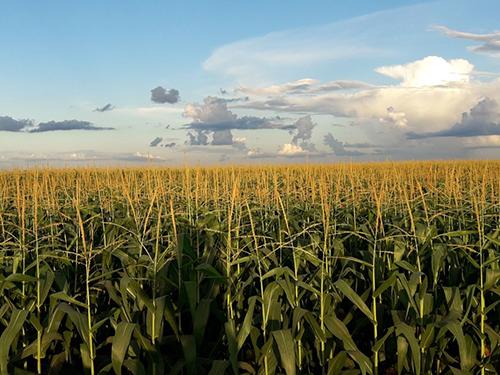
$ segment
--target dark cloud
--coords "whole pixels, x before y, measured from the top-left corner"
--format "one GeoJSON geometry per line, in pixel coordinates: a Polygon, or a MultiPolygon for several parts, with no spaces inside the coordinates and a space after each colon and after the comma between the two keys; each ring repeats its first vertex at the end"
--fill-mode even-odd
{"type": "Polygon", "coordinates": [[[114,109],[114,106],[111,104],[109,103],[102,107],[98,107],[93,111],[96,112],[105,112],[110,111],[114,109]]]}
{"type": "Polygon", "coordinates": [[[241,151],[246,150],[246,146],[243,139],[234,137],[230,129],[225,129],[212,131],[208,131],[196,129],[187,134],[189,139],[184,143],[191,146],[230,146],[241,151]]]}
{"type": "Polygon", "coordinates": [[[275,97],[293,95],[302,95],[323,94],[336,91],[367,89],[375,88],[376,86],[360,81],[350,80],[340,80],[321,83],[314,79],[307,79],[307,78],[291,82],[263,87],[239,87],[234,91],[245,93],[253,96],[266,97],[275,97]]]}
{"type": "Polygon", "coordinates": [[[16,132],[20,132],[29,128],[33,126],[33,122],[30,120],[17,120],[12,118],[8,116],[0,116],[0,131],[16,132]]]}
{"type": "Polygon", "coordinates": [[[500,54],[500,32],[498,31],[493,33],[485,34],[481,34],[465,32],[451,29],[445,26],[434,26],[434,29],[439,31],[449,37],[454,38],[470,40],[482,43],[476,46],[470,47],[470,51],[479,52],[494,54],[496,55],[500,54]]]}
{"type": "Polygon", "coordinates": [[[312,130],[316,125],[312,121],[311,116],[305,116],[297,120],[293,123],[285,123],[285,119],[279,117],[271,118],[251,116],[244,116],[240,117],[228,109],[228,103],[237,100],[247,100],[246,98],[230,99],[226,99],[214,97],[207,97],[202,104],[191,104],[187,105],[184,112],[184,116],[192,119],[191,123],[184,125],[185,128],[190,130],[186,144],[191,145],[231,145],[236,148],[242,150],[247,149],[243,138],[233,138],[232,130],[252,130],[271,129],[288,130],[293,135],[292,144],[300,147],[304,150],[312,152],[316,150],[315,146],[310,141],[312,130]]]}
{"type": "Polygon", "coordinates": [[[192,119],[191,123],[185,125],[184,127],[191,130],[188,134],[188,139],[185,144],[192,145],[230,145],[243,149],[247,147],[240,141],[235,141],[232,134],[232,130],[246,130],[269,129],[294,130],[298,128],[295,124],[289,125],[282,124],[278,121],[271,121],[270,119],[252,116],[246,116],[240,117],[228,109],[227,103],[233,101],[246,100],[245,98],[241,99],[226,99],[214,97],[205,97],[203,104],[191,104],[187,105],[184,112],[184,116],[192,119]],[[212,141],[208,140],[211,135],[212,141]]]}
{"type": "Polygon", "coordinates": [[[185,125],[189,129],[193,129],[211,131],[232,130],[230,129],[245,130],[270,129],[292,130],[296,129],[294,125],[284,125],[273,123],[265,118],[250,116],[243,116],[243,117],[228,121],[212,122],[195,122],[185,125]]]}
{"type": "Polygon", "coordinates": [[[156,137],[149,143],[149,147],[156,147],[171,148],[176,146],[176,142],[171,141],[175,139],[176,138],[170,138],[156,137]]]}
{"type": "Polygon", "coordinates": [[[310,115],[299,118],[294,124],[296,130],[296,134],[293,136],[292,143],[297,144],[301,141],[307,141],[311,139],[313,129],[316,125],[312,120],[311,116],[310,115]]]}
{"type": "Polygon", "coordinates": [[[304,150],[310,152],[315,152],[316,148],[314,144],[310,142],[312,135],[312,131],[316,124],[312,120],[311,116],[307,115],[298,119],[293,125],[296,128],[291,132],[294,133],[291,143],[295,145],[299,146],[304,150]]]}
{"type": "Polygon", "coordinates": [[[159,137],[157,137],[151,141],[149,145],[151,147],[157,147],[163,140],[163,138],[159,137]]]}
{"type": "Polygon", "coordinates": [[[408,139],[419,139],[435,137],[469,137],[493,135],[500,135],[500,109],[496,101],[489,98],[484,98],[477,103],[469,112],[463,112],[461,121],[452,126],[450,129],[435,132],[419,133],[411,132],[406,134],[408,139]]]}
{"type": "Polygon", "coordinates": [[[179,91],[175,89],[171,89],[167,90],[164,88],[160,86],[157,87],[151,90],[151,101],[156,102],[154,103],[166,104],[164,103],[174,104],[178,102],[180,98],[179,95],[179,91]]]}
{"type": "Polygon", "coordinates": [[[103,130],[114,130],[114,128],[108,127],[98,127],[91,123],[86,121],[72,120],[56,121],[42,122],[37,125],[36,126],[32,120],[17,120],[7,116],[0,116],[0,131],[36,133],[55,131],[84,130],[90,130],[94,131],[103,130]]]}
{"type": "Polygon", "coordinates": [[[37,126],[29,130],[30,133],[35,133],[57,131],[85,130],[88,131],[113,130],[115,128],[107,127],[98,127],[91,123],[86,121],[72,120],[65,120],[63,121],[52,121],[39,123],[37,126]]]}
{"type": "Polygon", "coordinates": [[[344,143],[344,147],[349,148],[372,148],[377,147],[379,146],[369,143],[344,143]]]}
{"type": "Polygon", "coordinates": [[[329,133],[324,136],[324,144],[328,146],[333,152],[336,156],[358,156],[365,155],[365,153],[359,151],[351,150],[347,150],[346,148],[346,144],[338,140],[330,133],[329,133]]]}
{"type": "Polygon", "coordinates": [[[205,97],[203,104],[189,104],[184,111],[184,117],[189,117],[194,121],[184,126],[189,129],[208,131],[227,130],[235,129],[244,130],[269,129],[274,129],[291,130],[296,129],[296,125],[284,125],[266,118],[251,116],[247,116],[239,117],[227,108],[227,103],[231,100],[214,97],[205,97]]]}

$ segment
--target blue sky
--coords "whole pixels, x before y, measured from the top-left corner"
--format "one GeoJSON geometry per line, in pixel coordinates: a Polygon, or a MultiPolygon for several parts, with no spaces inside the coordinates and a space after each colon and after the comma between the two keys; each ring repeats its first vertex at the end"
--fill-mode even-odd
{"type": "Polygon", "coordinates": [[[189,163],[318,161],[447,158],[496,158],[500,156],[500,42],[498,17],[500,5],[498,1],[447,0],[443,1],[367,1],[345,2],[319,1],[213,1],[156,2],[90,1],[2,2],[0,9],[0,166],[37,162],[58,163],[138,163],[145,160],[169,164],[189,163]],[[152,89],[159,88],[157,100],[152,100],[152,89]]]}

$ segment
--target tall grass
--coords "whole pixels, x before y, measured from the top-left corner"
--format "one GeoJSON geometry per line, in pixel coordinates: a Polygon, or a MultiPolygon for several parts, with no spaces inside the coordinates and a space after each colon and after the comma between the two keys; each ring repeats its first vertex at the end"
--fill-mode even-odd
{"type": "Polygon", "coordinates": [[[0,172],[0,374],[118,373],[149,374],[358,374],[436,374],[497,373],[500,363],[500,162],[437,162],[162,169],[41,169],[0,172]]]}

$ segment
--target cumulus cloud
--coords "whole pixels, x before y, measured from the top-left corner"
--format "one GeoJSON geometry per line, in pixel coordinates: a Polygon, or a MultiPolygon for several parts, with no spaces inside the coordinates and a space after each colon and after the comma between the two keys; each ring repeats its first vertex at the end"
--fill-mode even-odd
{"type": "Polygon", "coordinates": [[[254,96],[247,102],[236,104],[237,108],[288,113],[305,113],[315,115],[332,115],[336,117],[353,119],[358,125],[359,132],[365,132],[369,137],[376,136],[376,132],[385,132],[388,136],[373,138],[380,145],[404,141],[404,132],[424,133],[446,130],[452,124],[459,122],[462,113],[475,105],[481,97],[488,97],[500,103],[500,79],[476,80],[471,72],[472,64],[468,62],[458,63],[468,68],[460,71],[450,60],[431,57],[396,66],[401,67],[410,67],[408,72],[398,75],[400,81],[391,85],[357,89],[348,91],[332,91],[314,94],[301,93],[254,96]],[[444,60],[445,69],[432,69],[436,60],[439,66],[444,60]],[[430,69],[431,78],[425,78],[424,72],[430,69]]]}
{"type": "Polygon", "coordinates": [[[382,124],[386,124],[397,127],[398,128],[407,128],[408,124],[408,121],[404,112],[399,112],[394,109],[395,108],[391,106],[387,108],[387,112],[386,116],[382,117],[379,118],[379,122],[382,124]]]}
{"type": "Polygon", "coordinates": [[[48,132],[55,131],[62,131],[81,130],[92,131],[111,130],[115,129],[111,127],[98,127],[91,123],[86,121],[72,120],[65,120],[63,121],[52,121],[39,123],[36,127],[32,128],[29,132],[34,133],[48,132]]]}
{"type": "Polygon", "coordinates": [[[295,144],[287,143],[288,144],[283,144],[280,148],[278,152],[279,155],[283,155],[287,156],[300,154],[304,154],[306,151],[300,146],[295,144]]]}
{"type": "Polygon", "coordinates": [[[159,86],[151,90],[151,101],[156,103],[165,104],[165,103],[174,104],[178,102],[180,98],[178,89],[166,89],[161,86],[159,86]]]}
{"type": "Polygon", "coordinates": [[[213,133],[213,138],[211,144],[214,145],[232,145],[233,143],[233,136],[231,130],[227,129],[223,129],[225,130],[218,130],[213,133]]]}
{"type": "Polygon", "coordinates": [[[244,116],[240,117],[228,108],[228,100],[210,96],[205,98],[202,104],[193,103],[186,106],[184,112],[184,117],[191,118],[192,122],[184,126],[192,131],[188,133],[188,139],[186,143],[190,145],[231,145],[241,148],[241,142],[235,142],[233,138],[232,130],[246,130],[273,129],[292,130],[296,129],[296,125],[284,125],[279,122],[273,121],[266,118],[253,116],[244,116]],[[211,136],[211,141],[208,137],[211,136]]]}
{"type": "Polygon", "coordinates": [[[438,31],[439,31],[445,35],[452,38],[464,39],[479,42],[481,43],[478,45],[469,47],[469,51],[470,50],[474,52],[479,52],[491,54],[500,56],[500,31],[496,31],[492,33],[484,34],[480,34],[461,31],[455,30],[442,25],[437,25],[433,28],[438,31]]]}
{"type": "Polygon", "coordinates": [[[407,134],[408,138],[413,139],[417,139],[435,137],[472,137],[481,136],[500,135],[500,109],[498,104],[496,101],[489,98],[484,98],[478,102],[475,106],[471,108],[469,112],[463,112],[461,120],[450,128],[445,130],[434,132],[420,133],[411,132],[407,134]]]}
{"type": "Polygon", "coordinates": [[[188,139],[186,142],[187,145],[197,146],[204,145],[208,145],[208,137],[205,131],[199,130],[195,130],[187,133],[188,139]]]}
{"type": "Polygon", "coordinates": [[[298,146],[304,150],[309,151],[316,151],[316,148],[314,144],[310,142],[312,135],[313,128],[317,125],[312,121],[312,116],[308,115],[297,119],[294,124],[295,129],[296,130],[292,131],[293,137],[291,141],[291,144],[298,146]]]}
{"type": "Polygon", "coordinates": [[[230,129],[224,129],[212,131],[208,131],[197,129],[195,129],[187,134],[188,139],[185,143],[191,146],[205,146],[209,145],[214,146],[231,146],[236,149],[241,150],[246,150],[245,138],[241,137],[235,137],[230,129]]]}
{"type": "Polygon", "coordinates": [[[98,107],[93,111],[96,112],[105,112],[110,111],[114,109],[114,106],[112,104],[108,103],[102,107],[98,107]]]}
{"type": "Polygon", "coordinates": [[[457,59],[447,60],[441,57],[435,56],[429,56],[422,59],[407,64],[401,65],[382,66],[376,69],[376,72],[400,81],[401,86],[408,87],[443,86],[454,84],[467,84],[470,80],[470,76],[474,69],[474,65],[464,59],[457,59]]]}
{"type": "Polygon", "coordinates": [[[311,116],[307,115],[298,119],[294,124],[296,131],[295,135],[293,136],[292,143],[297,144],[301,141],[307,141],[311,138],[313,129],[316,125],[312,120],[311,116]]]}
{"type": "Polygon", "coordinates": [[[25,131],[27,129],[32,127],[34,123],[30,120],[22,119],[23,120],[18,120],[8,116],[0,116],[0,131],[17,132],[25,131]]]}
{"type": "Polygon", "coordinates": [[[186,105],[183,116],[193,119],[191,123],[186,125],[187,128],[211,131],[233,129],[247,130],[262,129],[284,129],[286,130],[293,129],[293,126],[282,126],[281,124],[272,122],[266,118],[251,116],[244,116],[240,117],[227,108],[227,100],[210,96],[205,98],[202,104],[193,103],[186,105]]]}

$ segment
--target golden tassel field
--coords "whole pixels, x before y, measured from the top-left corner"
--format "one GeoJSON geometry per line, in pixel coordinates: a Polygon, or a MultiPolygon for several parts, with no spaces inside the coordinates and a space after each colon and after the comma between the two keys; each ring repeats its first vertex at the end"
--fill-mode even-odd
{"type": "Polygon", "coordinates": [[[500,363],[500,161],[451,161],[447,162],[422,162],[193,168],[32,169],[0,171],[0,374],[212,374],[497,374],[500,363]]]}

